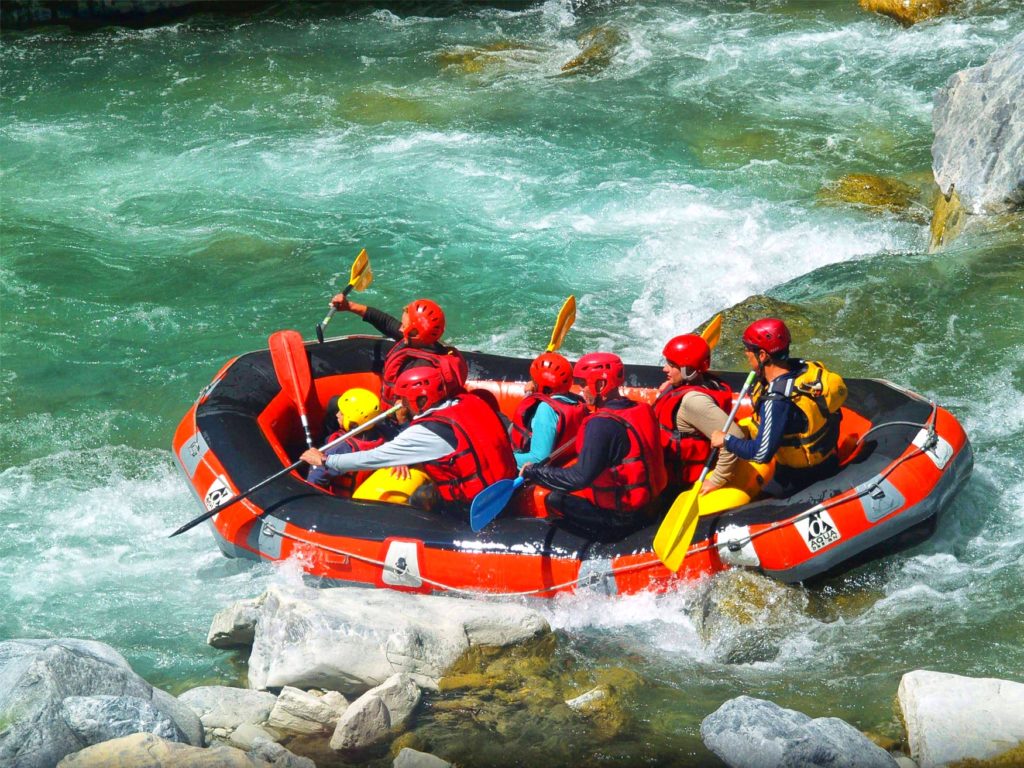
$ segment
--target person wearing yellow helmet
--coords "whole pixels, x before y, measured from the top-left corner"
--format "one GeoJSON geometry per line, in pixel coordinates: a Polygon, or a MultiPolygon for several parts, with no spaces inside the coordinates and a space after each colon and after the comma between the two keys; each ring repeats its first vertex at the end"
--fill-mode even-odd
{"type": "MultiPolygon", "coordinates": [[[[363,388],[353,387],[328,403],[328,414],[336,409],[336,423],[340,428],[328,437],[328,442],[364,423],[380,413],[380,399],[372,392],[363,388]]],[[[358,473],[335,473],[325,466],[312,466],[307,478],[308,482],[330,489],[337,493],[351,493],[365,477],[358,476],[358,473]]],[[[347,439],[328,449],[327,455],[338,455],[361,451],[376,447],[384,442],[385,436],[375,427],[347,439]]]]}

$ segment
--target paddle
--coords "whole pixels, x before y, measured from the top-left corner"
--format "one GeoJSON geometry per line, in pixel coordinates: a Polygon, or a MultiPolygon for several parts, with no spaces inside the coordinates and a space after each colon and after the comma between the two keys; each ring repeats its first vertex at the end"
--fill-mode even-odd
{"type": "Polygon", "coordinates": [[[558,314],[546,352],[552,352],[557,351],[561,346],[564,339],[575,320],[576,316],[576,301],[574,295],[570,295],[563,304],[558,314]]]}
{"type": "MultiPolygon", "coordinates": [[[[703,483],[718,455],[718,449],[714,449],[708,458],[696,483],[677,497],[659,528],[654,539],[654,551],[662,562],[673,572],[677,572],[685,559],[699,519],[699,496],[703,483]]],[[[755,372],[750,371],[722,429],[727,432],[732,424],[741,402],[754,380],[755,372]]]]}
{"type": "MultiPolygon", "coordinates": [[[[349,283],[342,291],[342,295],[347,296],[352,290],[363,291],[372,283],[373,276],[365,249],[362,249],[352,264],[349,283]]],[[[319,343],[324,343],[324,330],[336,312],[336,308],[332,305],[327,315],[316,327],[316,334],[319,343]]]]}
{"type": "MultiPolygon", "coordinates": [[[[492,484],[479,493],[472,501],[470,512],[470,523],[473,531],[478,532],[496,518],[505,508],[512,496],[525,481],[521,475],[515,478],[503,479],[492,484]]],[[[564,443],[543,460],[537,462],[536,466],[543,466],[560,455],[574,444],[576,438],[572,438],[564,443]]]]}
{"type": "Polygon", "coordinates": [[[712,350],[716,347],[719,341],[721,335],[722,317],[720,313],[712,319],[701,333],[701,337],[706,341],[712,350]]]}
{"type": "Polygon", "coordinates": [[[312,383],[312,378],[304,344],[300,334],[292,329],[274,332],[269,338],[269,345],[274,369],[282,389],[289,393],[300,417],[308,447],[313,446],[308,420],[306,405],[312,383]]]}
{"type": "MultiPolygon", "coordinates": [[[[174,537],[188,530],[219,513],[229,506],[248,497],[257,490],[271,482],[295,470],[304,462],[300,459],[287,467],[258,483],[247,490],[232,497],[188,522],[172,533],[169,537],[174,537]]],[[[346,439],[362,432],[394,413],[400,408],[401,404],[396,405],[340,436],[330,441],[318,450],[324,452],[346,439]]]]}

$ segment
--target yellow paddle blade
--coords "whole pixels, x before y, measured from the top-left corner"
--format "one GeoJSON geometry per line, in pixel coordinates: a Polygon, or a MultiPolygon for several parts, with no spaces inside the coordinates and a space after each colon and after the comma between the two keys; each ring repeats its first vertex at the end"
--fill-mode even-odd
{"type": "Polygon", "coordinates": [[[557,351],[561,346],[564,339],[576,318],[576,301],[574,295],[570,295],[563,304],[560,310],[552,332],[551,338],[546,351],[551,352],[557,351]]]}
{"type": "Polygon", "coordinates": [[[373,275],[369,262],[366,250],[362,249],[353,263],[351,270],[349,284],[357,291],[365,290],[372,283],[373,275]]]}
{"type": "Polygon", "coordinates": [[[703,482],[701,481],[678,496],[666,515],[656,534],[654,541],[654,551],[665,566],[674,572],[678,571],[684,561],[693,538],[699,517],[699,495],[703,482]]]}
{"type": "Polygon", "coordinates": [[[720,313],[712,319],[701,333],[701,337],[708,343],[710,349],[714,350],[720,339],[721,334],[722,318],[720,313]]]}

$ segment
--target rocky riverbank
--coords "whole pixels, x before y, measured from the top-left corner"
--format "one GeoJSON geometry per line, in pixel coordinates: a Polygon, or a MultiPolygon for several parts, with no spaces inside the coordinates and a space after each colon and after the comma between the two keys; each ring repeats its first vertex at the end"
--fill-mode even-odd
{"type": "MultiPolygon", "coordinates": [[[[598,742],[613,738],[630,725],[632,703],[643,696],[644,680],[635,672],[617,668],[583,670],[550,663],[559,640],[539,611],[521,605],[378,591],[274,587],[258,597],[229,606],[213,619],[207,641],[216,647],[233,649],[248,661],[248,687],[199,686],[174,697],[142,680],[114,648],[84,639],[13,640],[0,643],[0,764],[23,768],[162,765],[273,766],[291,768],[336,765],[444,766],[449,764],[514,765],[515,756],[449,754],[439,729],[458,730],[461,721],[483,722],[502,738],[537,727],[581,731],[598,742]],[[421,729],[417,719],[429,707],[432,725],[421,729]]],[[[729,767],[945,765],[971,759],[1009,766],[1024,747],[1024,683],[917,670],[906,673],[895,692],[905,733],[901,738],[870,737],[836,717],[812,717],[744,695],[725,702],[705,717],[699,730],[707,747],[729,767]]],[[[776,584],[752,573],[734,572],[709,581],[696,608],[711,645],[717,641],[714,628],[737,622],[756,633],[759,616],[773,605],[799,605],[801,590],[776,584]]]]}

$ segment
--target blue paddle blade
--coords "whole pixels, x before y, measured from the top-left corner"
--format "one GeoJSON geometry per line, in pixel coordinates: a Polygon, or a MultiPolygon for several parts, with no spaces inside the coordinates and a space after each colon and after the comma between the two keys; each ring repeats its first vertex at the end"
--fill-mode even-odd
{"type": "Polygon", "coordinates": [[[503,510],[514,493],[524,482],[522,477],[499,480],[483,490],[473,499],[470,512],[470,521],[473,532],[478,532],[496,518],[503,510]]]}

